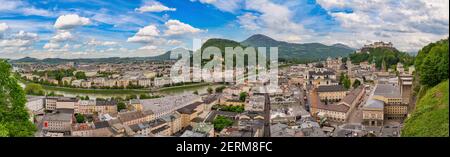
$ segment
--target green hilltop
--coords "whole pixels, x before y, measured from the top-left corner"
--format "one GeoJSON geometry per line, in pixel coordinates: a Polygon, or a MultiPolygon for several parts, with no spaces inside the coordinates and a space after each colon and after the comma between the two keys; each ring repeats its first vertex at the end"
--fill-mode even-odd
{"type": "Polygon", "coordinates": [[[407,137],[415,136],[420,137],[449,137],[449,87],[449,81],[447,80],[432,88],[428,90],[424,96],[417,102],[415,111],[405,122],[404,127],[401,135],[407,137]]]}
{"type": "Polygon", "coordinates": [[[396,64],[400,62],[401,63],[406,67],[408,67],[414,64],[414,57],[413,57],[408,54],[404,52],[402,52],[394,48],[385,48],[381,47],[379,48],[367,48],[363,49],[360,53],[354,53],[349,55],[350,59],[353,63],[358,63],[362,62],[367,61],[370,63],[375,63],[376,66],[379,70],[382,66],[383,62],[384,61],[386,65],[386,68],[389,68],[396,65],[396,64]]]}

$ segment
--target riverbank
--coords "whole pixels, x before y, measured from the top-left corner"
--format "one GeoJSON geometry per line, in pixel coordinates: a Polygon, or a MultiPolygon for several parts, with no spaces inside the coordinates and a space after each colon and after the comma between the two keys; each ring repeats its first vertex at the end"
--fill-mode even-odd
{"type": "Polygon", "coordinates": [[[153,92],[171,92],[184,90],[192,88],[202,87],[207,86],[214,85],[211,83],[192,83],[194,84],[190,84],[178,86],[164,87],[156,90],[153,92]]]}
{"type": "MultiPolygon", "coordinates": [[[[177,86],[165,87],[153,90],[149,89],[93,89],[73,88],[65,87],[51,86],[39,84],[43,87],[44,90],[49,91],[58,91],[70,93],[89,94],[130,94],[128,95],[136,94],[157,93],[173,93],[185,91],[191,89],[193,89],[198,88],[215,85],[211,83],[194,83],[190,84],[177,86]]],[[[19,82],[21,82],[25,85],[32,83],[27,81],[22,80],[19,82]]]]}
{"type": "Polygon", "coordinates": [[[56,91],[71,92],[75,93],[92,94],[139,94],[150,93],[151,91],[152,90],[134,89],[90,89],[74,88],[60,87],[43,85],[42,86],[44,90],[56,91]]]}

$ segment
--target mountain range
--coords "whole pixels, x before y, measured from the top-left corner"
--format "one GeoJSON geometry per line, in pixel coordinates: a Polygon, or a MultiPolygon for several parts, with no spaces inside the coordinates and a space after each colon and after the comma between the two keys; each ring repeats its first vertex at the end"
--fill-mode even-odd
{"type": "MultiPolygon", "coordinates": [[[[226,46],[227,47],[235,47],[239,46],[244,47],[278,47],[279,58],[283,60],[302,62],[306,62],[310,61],[327,59],[325,58],[330,57],[347,56],[355,50],[355,49],[343,44],[339,43],[329,46],[324,44],[318,43],[305,43],[301,44],[297,43],[292,43],[281,41],[276,40],[265,35],[257,34],[250,37],[243,41],[239,42],[231,40],[218,38],[213,38],[206,41],[202,46],[202,50],[210,46],[214,46],[219,48],[223,53],[226,46]]],[[[160,56],[152,57],[128,57],[124,58],[114,57],[106,58],[84,59],[71,59],[49,58],[41,60],[33,58],[27,57],[20,59],[11,61],[14,62],[43,63],[54,64],[64,62],[84,62],[88,63],[93,62],[110,63],[152,60],[158,61],[165,60],[170,60],[170,52],[172,51],[168,51],[160,56]]]]}
{"type": "Polygon", "coordinates": [[[303,44],[295,43],[290,43],[276,40],[264,35],[260,34],[256,34],[241,42],[240,42],[243,46],[262,47],[278,47],[279,58],[282,58],[286,60],[302,61],[321,60],[325,59],[329,57],[347,56],[356,50],[348,46],[340,43],[329,46],[319,43],[301,43],[303,44]]]}

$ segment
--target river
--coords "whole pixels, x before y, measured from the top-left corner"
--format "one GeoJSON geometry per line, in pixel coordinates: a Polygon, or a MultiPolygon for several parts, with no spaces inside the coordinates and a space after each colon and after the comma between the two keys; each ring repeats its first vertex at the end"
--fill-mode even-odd
{"type": "MultiPolygon", "coordinates": [[[[103,98],[120,97],[125,98],[126,96],[133,95],[133,94],[128,93],[124,94],[116,93],[112,94],[100,93],[85,93],[73,91],[64,91],[56,89],[44,89],[44,91],[48,93],[53,92],[58,95],[63,95],[66,97],[87,96],[92,99],[99,98],[103,98]]],[[[187,87],[171,89],[168,89],[161,91],[150,93],[152,92],[148,92],[148,94],[159,95],[174,95],[188,93],[192,93],[197,90],[199,94],[203,94],[208,92],[207,91],[208,87],[211,87],[213,89],[223,85],[214,84],[216,85],[207,85],[199,86],[187,87]]],[[[19,84],[24,88],[26,86],[22,83],[19,84]]],[[[143,93],[141,93],[136,93],[136,95],[139,95],[143,93]]]]}

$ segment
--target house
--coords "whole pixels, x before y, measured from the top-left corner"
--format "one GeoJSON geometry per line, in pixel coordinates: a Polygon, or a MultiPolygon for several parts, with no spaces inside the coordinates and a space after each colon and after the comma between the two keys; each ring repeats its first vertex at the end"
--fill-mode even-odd
{"type": "Polygon", "coordinates": [[[312,91],[310,96],[311,100],[311,114],[321,118],[326,117],[328,120],[338,122],[346,122],[348,118],[350,112],[352,112],[355,107],[362,101],[362,98],[365,92],[363,86],[361,86],[353,90],[348,94],[340,101],[336,103],[332,104],[323,104],[320,100],[316,91],[312,91]]]}
{"type": "Polygon", "coordinates": [[[81,84],[83,80],[74,80],[71,82],[71,86],[77,87],[81,87],[81,84]]]}
{"type": "Polygon", "coordinates": [[[90,81],[85,80],[81,81],[81,87],[86,88],[91,88],[92,84],[92,82],[90,81]]]}
{"type": "Polygon", "coordinates": [[[206,134],[208,138],[209,137],[213,137],[215,136],[214,133],[214,126],[213,124],[203,123],[197,123],[192,125],[192,131],[198,133],[206,134]]]}
{"type": "Polygon", "coordinates": [[[384,102],[379,100],[371,99],[369,99],[364,106],[362,110],[363,118],[363,124],[369,126],[383,126],[384,116],[384,102]]]}
{"type": "Polygon", "coordinates": [[[56,109],[75,109],[75,106],[78,106],[79,100],[78,98],[66,97],[59,97],[56,102],[56,109]]]}
{"type": "Polygon", "coordinates": [[[137,80],[137,85],[143,87],[149,87],[153,84],[152,83],[151,79],[143,79],[145,78],[137,80]]]}
{"type": "Polygon", "coordinates": [[[265,96],[261,95],[253,95],[248,98],[248,103],[245,104],[245,110],[248,111],[264,111],[265,101],[265,96]]]}
{"type": "Polygon", "coordinates": [[[27,109],[33,112],[42,111],[44,108],[44,101],[45,97],[41,96],[27,96],[27,103],[25,105],[27,109]]]}
{"type": "Polygon", "coordinates": [[[180,137],[208,137],[208,134],[204,133],[196,132],[190,130],[186,130],[180,137]]]}
{"type": "Polygon", "coordinates": [[[104,84],[105,87],[115,87],[117,85],[117,81],[112,79],[108,80],[106,80],[104,84]]]}
{"type": "Polygon", "coordinates": [[[71,135],[77,137],[93,137],[93,132],[94,134],[95,127],[94,123],[76,123],[78,124],[73,124],[72,127],[71,135]]]}
{"type": "Polygon", "coordinates": [[[321,100],[335,101],[339,101],[345,97],[346,95],[347,90],[341,85],[325,85],[323,86],[318,86],[317,91],[319,96],[321,100]]]}
{"type": "Polygon", "coordinates": [[[172,81],[171,80],[170,78],[166,77],[156,77],[158,78],[154,78],[154,86],[157,87],[162,87],[168,85],[170,85],[172,81]]]}
{"type": "Polygon", "coordinates": [[[170,128],[170,135],[173,135],[179,132],[182,128],[181,115],[179,113],[175,112],[174,113],[167,115],[161,117],[161,120],[162,119],[167,122],[167,123],[170,128]]]}
{"type": "Polygon", "coordinates": [[[100,87],[105,86],[106,79],[102,77],[100,77],[93,79],[93,81],[92,82],[94,86],[100,87]]]}
{"type": "Polygon", "coordinates": [[[134,133],[135,131],[135,133],[143,136],[158,135],[170,136],[171,134],[169,127],[170,128],[167,124],[167,122],[161,119],[155,119],[157,120],[142,122],[143,123],[134,124],[129,126],[134,133]]]}
{"type": "Polygon", "coordinates": [[[44,102],[45,106],[45,110],[50,111],[52,111],[56,109],[56,104],[59,97],[51,97],[47,96],[46,98],[45,96],[44,102]]]}
{"type": "Polygon", "coordinates": [[[149,112],[133,111],[129,112],[121,113],[118,114],[118,118],[121,123],[125,125],[130,125],[137,124],[152,120],[154,119],[154,117],[153,113],[149,112]]]}
{"type": "Polygon", "coordinates": [[[118,87],[124,87],[125,88],[129,86],[130,80],[126,79],[120,79],[119,81],[118,79],[116,83],[118,87]]]}
{"type": "Polygon", "coordinates": [[[118,112],[117,109],[117,102],[114,100],[108,100],[106,101],[96,101],[95,107],[95,111],[100,114],[106,114],[104,113],[113,114],[118,112]]]}
{"type": "Polygon", "coordinates": [[[204,102],[205,109],[206,111],[210,111],[212,106],[217,104],[219,100],[221,94],[211,94],[207,96],[202,98],[203,104],[204,102]]]}
{"type": "Polygon", "coordinates": [[[77,106],[75,106],[75,113],[86,114],[94,114],[92,113],[96,112],[96,101],[94,100],[80,100],[77,106]]]}
{"type": "Polygon", "coordinates": [[[42,130],[48,132],[56,132],[63,133],[66,135],[70,135],[71,129],[72,128],[73,116],[74,111],[69,109],[60,109],[53,113],[47,114],[44,117],[42,121],[42,130]]]}
{"type": "Polygon", "coordinates": [[[62,83],[65,84],[70,85],[73,78],[74,77],[63,77],[61,80],[62,83]]]}
{"type": "Polygon", "coordinates": [[[191,104],[181,108],[177,110],[177,114],[178,112],[181,116],[181,127],[184,128],[190,125],[191,121],[198,116],[203,113],[204,109],[204,104],[201,102],[195,102],[191,104]]]}

